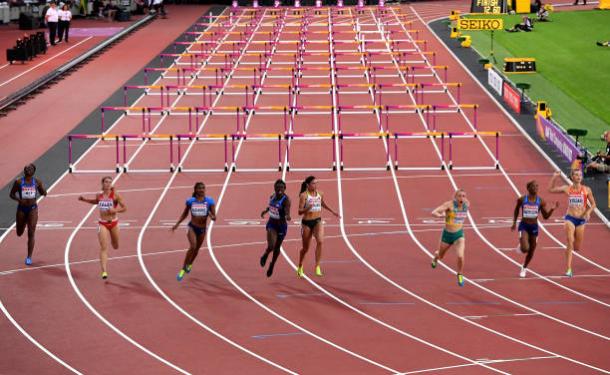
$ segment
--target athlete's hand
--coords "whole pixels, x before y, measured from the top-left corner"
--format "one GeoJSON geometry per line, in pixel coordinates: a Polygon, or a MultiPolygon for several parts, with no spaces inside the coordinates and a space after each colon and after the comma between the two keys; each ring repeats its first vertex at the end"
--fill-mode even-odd
{"type": "Polygon", "coordinates": [[[178,228],[179,224],[177,224],[173,226],[170,228],[170,230],[172,233],[175,232],[176,229],[178,228]]]}
{"type": "Polygon", "coordinates": [[[286,216],[287,223],[288,222],[292,221],[291,220],[291,216],[290,215],[286,216]]]}
{"type": "Polygon", "coordinates": [[[560,176],[561,176],[561,171],[557,170],[559,171],[555,171],[553,175],[554,178],[556,178],[560,176]]]}
{"type": "Polygon", "coordinates": [[[511,227],[511,231],[513,231],[514,232],[516,228],[516,223],[513,223],[511,227]]]}
{"type": "Polygon", "coordinates": [[[263,210],[260,215],[261,219],[262,217],[263,219],[266,212],[266,210],[263,210]]]}

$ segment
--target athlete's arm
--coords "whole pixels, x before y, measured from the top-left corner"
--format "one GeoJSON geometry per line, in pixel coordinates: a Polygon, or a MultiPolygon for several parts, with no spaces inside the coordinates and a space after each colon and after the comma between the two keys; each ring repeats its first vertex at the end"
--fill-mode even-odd
{"type": "Polygon", "coordinates": [[[511,228],[512,232],[513,231],[516,229],[516,224],[520,211],[523,201],[523,197],[519,197],[516,204],[514,211],[513,222],[511,228]]]}
{"type": "Polygon", "coordinates": [[[185,207],[179,219],[175,225],[170,229],[173,231],[174,231],[178,228],[180,224],[187,216],[189,212],[189,208],[190,209],[188,205],[185,205],[185,207]]]}
{"type": "Polygon", "coordinates": [[[565,193],[569,187],[569,185],[567,185],[555,186],[557,181],[560,177],[562,172],[556,171],[551,179],[549,183],[549,192],[554,193],[565,193]]]}
{"type": "Polygon", "coordinates": [[[450,207],[451,201],[448,201],[444,203],[443,204],[432,211],[432,215],[436,217],[443,218],[446,216],[446,212],[448,211],[450,207]]]}
{"type": "Polygon", "coordinates": [[[97,198],[93,199],[88,199],[82,196],[79,196],[78,200],[84,202],[95,205],[99,203],[98,199],[97,198]]]}
{"type": "Polygon", "coordinates": [[[550,218],[550,217],[556,208],[559,206],[559,202],[555,202],[553,207],[549,210],[547,210],[547,205],[546,201],[541,199],[541,211],[542,215],[545,220],[550,218]]]}
{"type": "Polygon", "coordinates": [[[19,180],[15,180],[13,185],[9,194],[10,198],[16,201],[20,204],[22,203],[21,199],[19,198],[17,194],[19,191],[20,186],[20,182],[19,180]]]}
{"type": "Polygon", "coordinates": [[[284,206],[285,216],[287,221],[291,221],[291,213],[290,215],[291,203],[290,199],[287,195],[286,198],[284,202],[284,206]]]}
{"type": "Polygon", "coordinates": [[[307,206],[306,205],[307,202],[306,197],[306,193],[302,193],[299,197],[299,206],[298,213],[299,215],[303,215],[310,211],[311,207],[307,206]]]}
{"type": "Polygon", "coordinates": [[[210,206],[209,211],[209,216],[211,220],[215,221],[216,219],[216,217],[215,204],[214,204],[210,206]]]}
{"type": "Polygon", "coordinates": [[[339,215],[325,203],[324,197],[321,193],[321,203],[322,207],[331,212],[334,216],[339,217],[339,215]]]}
{"type": "Polygon", "coordinates": [[[43,185],[41,181],[37,179],[36,181],[37,183],[37,189],[40,195],[45,196],[47,195],[47,192],[43,185]]]}
{"type": "Polygon", "coordinates": [[[115,192],[117,204],[117,206],[114,210],[115,213],[122,213],[126,211],[127,209],[126,205],[125,205],[123,200],[121,196],[115,192]]]}
{"type": "Polygon", "coordinates": [[[589,221],[591,212],[595,209],[596,205],[596,203],[592,192],[590,188],[586,186],[588,200],[589,202],[588,206],[583,216],[587,221],[588,219],[589,221]]]}

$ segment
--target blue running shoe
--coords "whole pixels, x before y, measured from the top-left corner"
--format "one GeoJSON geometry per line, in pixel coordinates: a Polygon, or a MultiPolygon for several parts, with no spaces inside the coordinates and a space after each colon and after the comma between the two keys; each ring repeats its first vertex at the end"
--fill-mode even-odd
{"type": "Polygon", "coordinates": [[[177,281],[182,281],[186,273],[187,272],[183,269],[181,269],[176,277],[177,281]]]}
{"type": "Polygon", "coordinates": [[[32,265],[32,261],[31,257],[26,257],[25,260],[25,265],[29,266],[32,265]]]}

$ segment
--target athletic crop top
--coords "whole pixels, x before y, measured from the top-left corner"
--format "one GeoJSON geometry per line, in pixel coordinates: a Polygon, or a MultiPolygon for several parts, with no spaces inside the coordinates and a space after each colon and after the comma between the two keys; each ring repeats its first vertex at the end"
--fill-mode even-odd
{"type": "Polygon", "coordinates": [[[568,190],[568,206],[576,208],[584,208],[586,204],[587,198],[587,193],[585,187],[581,186],[579,190],[574,190],[572,186],[568,190]]]}
{"type": "Polygon", "coordinates": [[[32,179],[31,183],[27,184],[25,180],[25,177],[22,177],[20,187],[20,193],[21,199],[36,199],[37,193],[37,186],[35,178],[32,178],[32,179]]]}
{"type": "Polygon", "coordinates": [[[277,220],[285,220],[284,202],[286,199],[286,195],[284,195],[279,199],[275,200],[275,193],[270,197],[269,206],[269,214],[270,218],[277,220]]]}
{"type": "Polygon", "coordinates": [[[216,204],[212,198],[206,196],[202,201],[197,200],[194,196],[187,199],[186,204],[190,209],[191,215],[195,217],[204,217],[208,216],[210,207],[216,204]]]}
{"type": "Polygon", "coordinates": [[[307,196],[306,205],[312,208],[308,211],[311,212],[321,212],[322,210],[322,196],[318,193],[317,192],[315,196],[311,196],[308,191],[307,193],[306,191],[307,196]]]}
{"type": "Polygon", "coordinates": [[[112,208],[114,208],[116,202],[114,194],[114,190],[111,190],[111,191],[108,197],[104,197],[104,193],[101,193],[97,196],[98,204],[97,204],[100,212],[105,212],[112,208]]]}
{"type": "Polygon", "coordinates": [[[541,201],[540,197],[536,197],[536,200],[533,202],[529,202],[528,197],[526,194],[522,203],[522,212],[523,218],[530,219],[536,219],[538,216],[540,209],[541,201]]]}
{"type": "Polygon", "coordinates": [[[457,201],[453,200],[453,208],[447,215],[445,219],[445,223],[449,225],[462,225],[467,217],[468,208],[466,203],[463,203],[462,208],[463,209],[459,209],[457,201]]]}

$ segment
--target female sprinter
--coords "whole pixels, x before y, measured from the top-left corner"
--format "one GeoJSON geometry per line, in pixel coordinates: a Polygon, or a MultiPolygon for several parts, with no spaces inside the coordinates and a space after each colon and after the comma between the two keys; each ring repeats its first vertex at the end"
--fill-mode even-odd
{"type": "Polygon", "coordinates": [[[16,226],[17,236],[21,237],[25,231],[26,225],[28,230],[27,256],[25,259],[25,265],[32,265],[32,258],[35,242],[35,232],[38,219],[38,215],[36,199],[38,194],[46,196],[47,193],[41,181],[34,178],[36,170],[35,164],[30,164],[24,167],[24,173],[23,177],[15,181],[10,192],[10,198],[18,202],[16,214],[16,226]]]}
{"type": "Polygon", "coordinates": [[[308,252],[310,243],[312,236],[316,238],[315,269],[315,273],[318,277],[323,275],[320,267],[320,263],[322,252],[322,246],[324,234],[324,230],[321,215],[322,207],[329,211],[335,216],[339,218],[338,214],[326,205],[322,193],[317,190],[317,182],[314,176],[309,176],[302,182],[299,199],[299,205],[298,214],[303,215],[302,222],[302,242],[303,246],[300,252],[299,262],[297,272],[297,277],[304,277],[303,261],[306,253],[308,252]]]}
{"type": "Polygon", "coordinates": [[[177,281],[182,281],[185,275],[191,271],[193,262],[197,256],[205,238],[208,217],[212,220],[216,220],[215,207],[215,201],[210,197],[205,196],[205,184],[202,182],[197,182],[194,186],[194,191],[191,197],[187,199],[185,207],[177,223],[170,230],[175,231],[182,221],[188,216],[189,210],[191,214],[191,220],[188,225],[187,237],[189,241],[189,249],[185,257],[183,265],[177,276],[177,281]]]}
{"type": "Polygon", "coordinates": [[[461,188],[456,192],[453,200],[444,203],[433,211],[432,215],[445,219],[445,226],[443,230],[438,251],[435,252],[434,258],[431,264],[432,268],[436,268],[438,261],[442,259],[451,247],[455,248],[457,256],[457,277],[459,286],[464,286],[464,281],[463,277],[464,259],[465,239],[463,231],[463,225],[467,215],[470,204],[466,198],[466,194],[461,188]]]}
{"type": "Polygon", "coordinates": [[[520,251],[527,254],[523,265],[520,272],[522,278],[526,276],[527,268],[533,256],[536,249],[538,232],[538,216],[540,212],[545,220],[549,218],[555,209],[560,205],[557,201],[550,210],[546,210],[546,202],[542,198],[538,196],[538,183],[534,180],[527,183],[528,194],[520,197],[517,201],[514,212],[514,219],[511,228],[513,232],[516,228],[516,222],[520,211],[522,211],[522,218],[519,224],[518,228],[520,239],[520,251]]]}
{"type": "Polygon", "coordinates": [[[124,213],[127,209],[121,197],[112,185],[112,179],[110,176],[102,177],[102,192],[96,195],[95,199],[89,199],[79,196],[78,200],[98,206],[100,215],[98,231],[98,237],[100,245],[100,249],[101,275],[103,280],[108,278],[107,268],[108,256],[108,239],[110,238],[111,245],[116,250],[119,246],[119,230],[117,213],[124,213]]]}
{"type": "Polygon", "coordinates": [[[280,252],[281,245],[287,233],[288,223],[291,219],[290,212],[291,203],[289,197],[285,195],[286,185],[283,180],[279,179],[274,184],[275,193],[270,198],[267,208],[261,212],[261,219],[269,211],[269,218],[266,225],[267,237],[267,247],[260,259],[261,268],[265,266],[269,254],[273,251],[272,259],[267,272],[267,277],[272,276],[275,264],[280,252]]]}
{"type": "Polygon", "coordinates": [[[565,193],[568,197],[568,206],[565,218],[565,227],[567,238],[566,258],[567,264],[566,276],[572,277],[572,251],[580,251],[584,235],[585,223],[589,220],[590,216],[596,205],[593,195],[590,188],[582,184],[583,175],[581,169],[573,169],[570,176],[572,181],[572,185],[566,185],[556,186],[561,174],[559,171],[555,172],[549,184],[549,191],[552,193],[565,193]]]}

